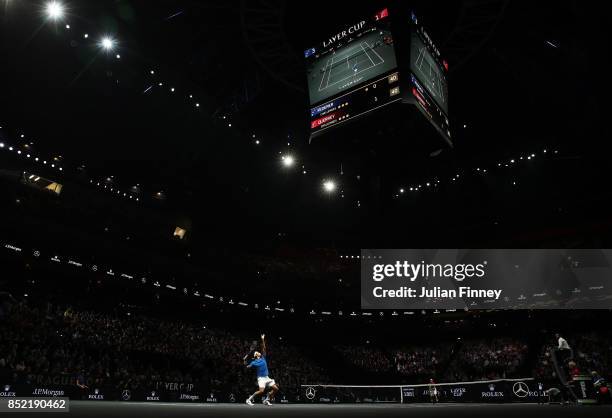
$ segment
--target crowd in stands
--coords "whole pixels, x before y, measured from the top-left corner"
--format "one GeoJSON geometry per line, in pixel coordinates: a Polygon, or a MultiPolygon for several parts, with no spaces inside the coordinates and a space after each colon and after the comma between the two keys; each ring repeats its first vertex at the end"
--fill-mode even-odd
{"type": "MultiPolygon", "coordinates": [[[[243,356],[250,351],[251,341],[222,331],[208,329],[202,326],[183,322],[163,321],[140,316],[122,317],[114,315],[87,311],[79,312],[49,305],[46,309],[32,308],[22,303],[13,307],[0,326],[0,378],[24,382],[36,375],[64,376],[73,381],[78,378],[89,387],[103,387],[107,385],[127,389],[150,388],[157,382],[172,382],[193,383],[210,389],[221,388],[238,393],[253,390],[255,379],[253,372],[243,367],[243,356]]],[[[287,393],[297,391],[301,383],[326,382],[325,374],[294,347],[279,341],[271,341],[268,350],[271,372],[287,393]]]]}
{"type": "MultiPolygon", "coordinates": [[[[73,383],[77,379],[90,387],[110,386],[123,389],[151,388],[156,382],[175,382],[190,383],[213,390],[217,388],[239,394],[252,391],[255,380],[253,372],[245,368],[242,362],[243,356],[250,351],[252,340],[226,331],[206,328],[202,324],[180,321],[162,320],[144,316],[83,311],[49,304],[45,307],[34,307],[21,302],[4,311],[0,321],[0,381],[26,382],[34,376],[62,376],[73,383]]],[[[384,347],[352,345],[334,346],[335,353],[344,361],[345,370],[354,374],[362,372],[384,374],[406,383],[419,383],[434,377],[438,382],[522,377],[531,375],[535,368],[535,376],[543,379],[555,377],[551,363],[550,344],[528,356],[528,345],[520,340],[508,338],[494,338],[418,347],[384,347]]],[[[300,384],[333,383],[316,361],[294,345],[274,339],[267,345],[271,376],[277,380],[285,393],[298,393],[300,384]]],[[[580,369],[587,374],[594,371],[604,374],[610,371],[612,340],[595,334],[568,336],[573,346],[576,370],[580,369]]]]}
{"type": "Polygon", "coordinates": [[[388,353],[380,349],[361,346],[336,346],[335,348],[338,353],[345,359],[346,363],[368,372],[385,373],[392,370],[393,363],[388,353]]]}
{"type": "Polygon", "coordinates": [[[521,377],[525,372],[522,368],[527,358],[528,348],[527,344],[521,341],[508,338],[496,338],[498,339],[475,341],[468,341],[464,342],[456,358],[460,369],[464,372],[468,380],[480,380],[521,377]]]}
{"type": "Polygon", "coordinates": [[[446,347],[424,347],[406,348],[395,350],[394,355],[395,368],[398,373],[407,376],[438,376],[441,372],[441,366],[448,362],[448,358],[450,354],[450,350],[446,347]]]}
{"type": "Polygon", "coordinates": [[[360,368],[368,372],[383,373],[395,373],[408,378],[413,382],[425,381],[429,378],[434,377],[441,381],[452,381],[509,378],[518,376],[527,358],[527,345],[523,342],[506,338],[472,341],[466,342],[457,347],[457,352],[453,354],[449,344],[427,347],[402,347],[389,350],[384,350],[371,347],[348,346],[336,347],[337,351],[344,357],[347,363],[360,368]]]}

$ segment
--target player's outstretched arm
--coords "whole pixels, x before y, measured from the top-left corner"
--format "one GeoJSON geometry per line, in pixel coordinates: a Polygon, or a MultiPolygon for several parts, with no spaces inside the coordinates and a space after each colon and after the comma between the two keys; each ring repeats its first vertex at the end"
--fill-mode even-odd
{"type": "Polygon", "coordinates": [[[266,356],[266,349],[265,334],[262,334],[261,336],[261,340],[262,344],[261,347],[262,355],[265,356],[266,356]]]}

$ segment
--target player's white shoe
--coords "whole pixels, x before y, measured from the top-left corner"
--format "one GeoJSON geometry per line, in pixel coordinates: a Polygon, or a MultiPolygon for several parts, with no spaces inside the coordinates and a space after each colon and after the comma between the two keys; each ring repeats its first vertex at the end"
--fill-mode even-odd
{"type": "Polygon", "coordinates": [[[268,406],[272,406],[272,403],[268,400],[270,399],[264,399],[263,402],[263,404],[268,406]]]}
{"type": "Polygon", "coordinates": [[[252,398],[248,398],[246,401],[246,405],[247,403],[248,405],[253,406],[254,404],[251,399],[252,398]]]}

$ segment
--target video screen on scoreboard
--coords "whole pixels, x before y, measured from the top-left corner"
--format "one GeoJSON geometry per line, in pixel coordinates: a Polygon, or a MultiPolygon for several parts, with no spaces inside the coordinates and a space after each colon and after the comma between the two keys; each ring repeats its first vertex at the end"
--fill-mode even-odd
{"type": "Polygon", "coordinates": [[[397,65],[393,37],[391,32],[387,9],[383,9],[371,18],[353,24],[332,35],[318,46],[305,51],[310,104],[314,105],[375,79],[396,69],[397,65]]]}
{"type": "Polygon", "coordinates": [[[425,30],[420,24],[416,16],[413,12],[411,16],[412,22],[410,36],[410,78],[409,88],[417,107],[420,111],[442,135],[447,141],[451,143],[451,134],[448,115],[449,110],[448,99],[448,86],[447,81],[448,65],[446,61],[441,58],[440,52],[425,30]]]}
{"type": "Polygon", "coordinates": [[[443,61],[439,57],[439,53],[425,32],[420,27],[414,27],[411,36],[411,57],[410,68],[412,72],[425,88],[426,90],[443,112],[448,116],[448,88],[446,76],[447,70],[443,61]]]}

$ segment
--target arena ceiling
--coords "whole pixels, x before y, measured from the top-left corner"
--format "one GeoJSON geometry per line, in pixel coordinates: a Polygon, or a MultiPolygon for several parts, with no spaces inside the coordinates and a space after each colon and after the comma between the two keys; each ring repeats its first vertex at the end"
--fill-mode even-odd
{"type": "MultiPolygon", "coordinates": [[[[262,237],[293,237],[297,242],[315,237],[319,243],[349,245],[405,243],[406,230],[421,238],[441,234],[440,218],[444,227],[460,235],[471,226],[484,229],[505,221],[509,229],[522,224],[531,211],[516,211],[518,196],[510,206],[502,199],[513,178],[479,180],[441,198],[437,197],[398,202],[395,196],[404,188],[436,178],[451,179],[459,169],[463,172],[549,149],[558,149],[570,162],[594,152],[600,132],[595,123],[601,93],[587,94],[596,82],[590,75],[594,59],[608,42],[593,36],[597,12],[574,2],[467,0],[459,2],[414,2],[434,38],[439,41],[451,64],[452,119],[455,135],[455,150],[411,157],[410,164],[403,165],[394,155],[415,154],[413,147],[395,130],[384,144],[352,151],[353,142],[328,147],[324,141],[310,146],[304,130],[306,105],[298,58],[304,45],[318,39],[318,32],[333,27],[354,10],[354,2],[333,2],[324,12],[308,3],[272,1],[155,1],[66,1],[67,16],[60,22],[45,21],[43,2],[3,2],[0,42],[2,95],[0,125],[6,138],[30,144],[39,153],[61,156],[68,170],[94,180],[112,177],[114,185],[126,189],[138,185],[144,201],[162,193],[164,206],[190,219],[204,241],[229,235],[229,241],[247,235],[255,242],[262,237]],[[390,165],[383,187],[359,185],[362,153],[376,153],[380,166],[390,165]],[[334,177],[341,186],[337,195],[329,196],[321,192],[322,179],[334,177]],[[116,42],[116,49],[109,53],[96,49],[96,41],[110,35],[116,42]],[[299,163],[291,173],[280,164],[281,156],[291,153],[299,163]],[[383,216],[399,230],[381,231],[377,223],[383,216]],[[594,143],[575,142],[575,135],[586,131],[594,143]],[[568,67],[564,62],[582,63],[568,67]]],[[[520,173],[525,199],[541,196],[543,186],[555,189],[535,205],[536,222],[574,204],[563,195],[564,187],[577,189],[585,180],[563,178],[563,187],[550,178],[552,172],[581,169],[544,165],[520,173]],[[544,179],[530,187],[533,178],[544,179]]],[[[588,190],[594,207],[602,196],[588,190]]],[[[572,211],[571,222],[581,214],[572,211]]]]}

